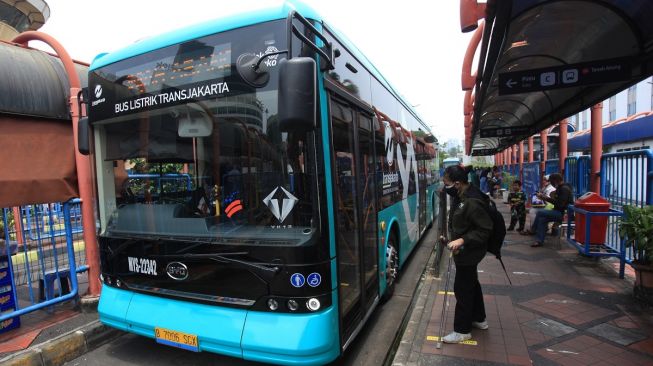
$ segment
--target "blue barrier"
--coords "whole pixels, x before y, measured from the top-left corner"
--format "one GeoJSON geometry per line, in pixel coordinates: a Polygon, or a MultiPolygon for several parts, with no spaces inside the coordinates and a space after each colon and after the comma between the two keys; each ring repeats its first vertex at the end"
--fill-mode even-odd
{"type": "Polygon", "coordinates": [[[591,212],[571,205],[568,207],[567,222],[567,229],[572,227],[572,217],[577,213],[585,216],[585,239],[584,243],[577,242],[574,235],[572,239],[572,230],[568,229],[566,236],[567,242],[577,248],[579,252],[587,256],[600,257],[617,257],[620,261],[619,277],[623,279],[625,270],[625,263],[632,263],[632,250],[627,251],[623,240],[618,236],[618,218],[623,216],[623,212],[611,209],[607,212],[591,212]],[[590,244],[592,222],[594,217],[608,217],[606,237],[605,243],[601,244],[590,244]]]}
{"type": "MultiPolygon", "coordinates": [[[[31,240],[38,240],[38,236],[50,235],[53,231],[55,236],[62,236],[66,234],[63,228],[63,206],[59,203],[45,204],[29,205],[21,208],[21,212],[23,216],[26,233],[31,240]],[[38,235],[35,231],[37,227],[42,231],[38,235]]],[[[74,204],[71,210],[71,217],[70,217],[73,233],[79,233],[83,232],[80,200],[75,198],[72,203],[74,204]]]]}
{"type": "Polygon", "coordinates": [[[640,207],[653,204],[653,150],[641,150],[604,154],[601,159],[601,195],[611,203],[612,207],[620,210],[625,205],[634,205],[640,207]]]}
{"type": "Polygon", "coordinates": [[[24,206],[15,211],[18,217],[14,217],[11,209],[6,208],[2,209],[2,218],[4,225],[4,237],[7,244],[5,253],[11,275],[11,281],[16,306],[14,311],[4,312],[0,316],[0,322],[37,310],[48,308],[52,305],[72,299],[76,299],[78,291],[77,273],[87,271],[84,248],[79,248],[75,252],[75,241],[82,243],[82,232],[75,234],[73,230],[73,221],[80,206],[80,200],[76,199],[60,205],[63,229],[57,228],[53,216],[47,215],[45,224],[39,220],[32,220],[30,223],[35,239],[30,238],[29,232],[25,226],[27,222],[25,212],[35,212],[35,205],[24,206]],[[66,241],[62,241],[57,233],[62,229],[66,241]],[[42,225],[50,227],[48,233],[43,235],[42,225]],[[15,224],[9,223],[9,217],[13,217],[15,224]],[[40,288],[38,296],[34,292],[34,288],[40,288]],[[26,302],[31,305],[22,307],[26,302]],[[20,300],[18,296],[24,296],[20,300]]]}
{"type": "Polygon", "coordinates": [[[549,159],[551,160],[546,160],[545,165],[545,175],[547,175],[555,173],[560,173],[560,164],[559,159],[549,159]]]}
{"type": "Polygon", "coordinates": [[[579,157],[572,156],[565,159],[565,172],[564,180],[573,187],[574,199],[588,192],[589,190],[590,156],[577,156],[579,157]]]}

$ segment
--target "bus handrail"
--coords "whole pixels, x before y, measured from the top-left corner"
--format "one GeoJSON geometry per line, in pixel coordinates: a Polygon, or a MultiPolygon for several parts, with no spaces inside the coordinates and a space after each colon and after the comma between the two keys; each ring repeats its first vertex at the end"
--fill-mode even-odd
{"type": "Polygon", "coordinates": [[[288,60],[292,59],[292,35],[295,34],[299,40],[311,48],[327,61],[326,70],[334,69],[332,44],[328,41],[324,35],[304,17],[296,11],[290,12],[287,20],[288,26],[288,60]],[[318,38],[323,42],[328,52],[326,52],[298,30],[293,23],[294,18],[302,23],[306,27],[318,38]]]}

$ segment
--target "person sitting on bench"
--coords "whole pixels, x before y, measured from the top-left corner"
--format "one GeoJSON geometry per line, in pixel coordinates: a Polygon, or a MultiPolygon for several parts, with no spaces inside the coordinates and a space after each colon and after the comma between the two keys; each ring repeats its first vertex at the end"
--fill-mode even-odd
{"type": "Polygon", "coordinates": [[[552,203],[555,207],[551,210],[538,210],[530,230],[527,234],[536,234],[536,242],[531,247],[542,247],[549,222],[557,222],[562,221],[565,212],[568,206],[572,201],[573,197],[572,188],[569,184],[563,182],[562,176],[557,173],[549,175],[549,181],[557,190],[551,194],[551,198],[539,193],[536,196],[546,202],[552,203]]]}

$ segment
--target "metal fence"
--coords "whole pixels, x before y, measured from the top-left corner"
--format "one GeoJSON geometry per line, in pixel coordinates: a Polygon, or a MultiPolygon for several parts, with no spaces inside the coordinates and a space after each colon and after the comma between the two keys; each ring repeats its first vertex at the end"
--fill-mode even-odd
{"type": "Polygon", "coordinates": [[[653,150],[638,150],[634,151],[613,153],[603,155],[601,161],[601,195],[607,199],[615,209],[621,210],[624,205],[644,206],[653,204],[653,150]]]}
{"type": "Polygon", "coordinates": [[[573,187],[574,199],[575,199],[589,191],[590,158],[591,157],[583,155],[585,156],[573,157],[567,157],[565,160],[565,175],[564,180],[573,187]]]}
{"type": "Polygon", "coordinates": [[[12,312],[3,312],[0,316],[0,322],[28,312],[45,308],[56,303],[76,298],[78,286],[76,274],[87,270],[80,209],[81,201],[76,199],[62,204],[29,205],[13,208],[5,208],[1,209],[5,245],[2,256],[7,259],[12,279],[11,283],[16,310],[12,312]]]}

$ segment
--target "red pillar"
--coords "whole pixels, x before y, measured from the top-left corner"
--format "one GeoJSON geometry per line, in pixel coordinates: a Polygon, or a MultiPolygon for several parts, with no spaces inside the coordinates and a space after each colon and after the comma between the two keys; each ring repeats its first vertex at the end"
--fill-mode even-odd
{"type": "Polygon", "coordinates": [[[568,138],[567,133],[568,121],[566,118],[559,122],[559,151],[560,171],[564,178],[565,170],[565,160],[567,156],[568,152],[568,138]]]}
{"type": "Polygon", "coordinates": [[[524,157],[523,150],[524,146],[524,142],[522,141],[520,141],[519,146],[519,167],[520,175],[519,179],[523,181],[523,171],[524,157]]]}
{"type": "MultiPolygon", "coordinates": [[[[20,207],[12,207],[13,214],[14,218],[14,227],[16,234],[16,238],[18,245],[18,250],[22,250],[22,246],[24,242],[22,226],[22,217],[20,214],[20,207]]],[[[0,233],[0,238],[4,238],[4,233],[0,233]]]]}
{"type": "Polygon", "coordinates": [[[548,140],[548,132],[546,129],[542,131],[541,130],[540,135],[541,151],[543,152],[541,158],[540,166],[541,176],[543,178],[545,174],[546,169],[545,168],[546,161],[548,157],[548,146],[547,148],[548,140]]]}
{"type": "Polygon", "coordinates": [[[33,31],[28,31],[18,35],[12,42],[24,45],[33,40],[39,40],[49,45],[59,57],[63,65],[70,84],[70,97],[68,101],[71,112],[73,131],[73,140],[79,190],[80,194],[83,226],[83,234],[87,264],[89,268],[88,276],[89,280],[88,295],[95,297],[101,293],[99,251],[96,236],[96,231],[93,193],[89,157],[79,153],[78,146],[78,121],[80,117],[80,112],[78,104],[78,94],[81,89],[81,84],[72,59],[66,50],[56,39],[45,33],[33,31]]]}
{"type": "Polygon", "coordinates": [[[508,165],[511,166],[512,166],[513,162],[513,148],[514,147],[510,146],[507,151],[508,151],[508,165]]]}
{"type": "Polygon", "coordinates": [[[528,139],[528,161],[529,163],[533,162],[534,158],[533,145],[533,138],[531,135],[528,139]]]}
{"type": "Polygon", "coordinates": [[[596,193],[600,193],[600,165],[602,154],[602,141],[603,143],[602,134],[602,103],[598,103],[591,107],[591,162],[590,185],[590,190],[596,193]]]}

